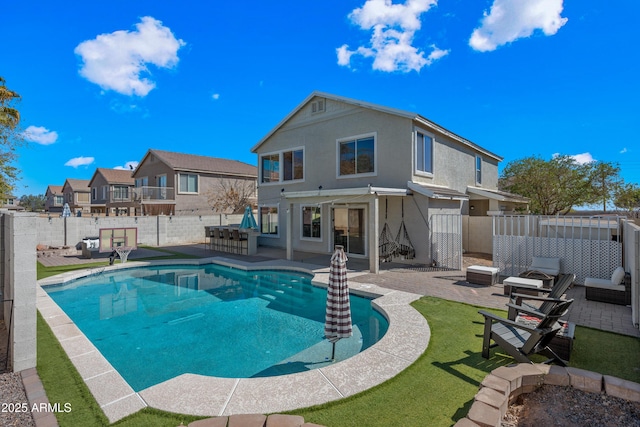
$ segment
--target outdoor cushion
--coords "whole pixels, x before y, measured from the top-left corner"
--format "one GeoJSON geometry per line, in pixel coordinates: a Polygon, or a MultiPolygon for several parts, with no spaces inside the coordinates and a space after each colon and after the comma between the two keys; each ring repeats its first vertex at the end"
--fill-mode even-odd
{"type": "Polygon", "coordinates": [[[612,275],[611,279],[601,279],[586,277],[585,280],[584,285],[590,287],[594,287],[615,290],[619,290],[624,291],[625,287],[621,283],[624,278],[625,273],[623,267],[617,267],[614,271],[612,275]]]}
{"type": "Polygon", "coordinates": [[[560,271],[560,258],[537,257],[533,257],[532,263],[528,270],[533,270],[542,272],[551,275],[555,276],[559,275],[560,271]]]}
{"type": "Polygon", "coordinates": [[[624,268],[620,266],[615,269],[612,274],[611,279],[611,283],[614,285],[620,285],[622,281],[624,278],[625,273],[624,268]]]}

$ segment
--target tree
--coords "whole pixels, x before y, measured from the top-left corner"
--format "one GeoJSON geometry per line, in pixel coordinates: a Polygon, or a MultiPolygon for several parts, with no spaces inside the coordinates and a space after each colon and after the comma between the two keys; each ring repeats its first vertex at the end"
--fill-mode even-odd
{"type": "Polygon", "coordinates": [[[592,169],[590,175],[591,189],[593,198],[596,203],[602,202],[603,211],[606,212],[607,203],[613,200],[616,196],[616,194],[623,184],[623,180],[620,176],[620,168],[617,164],[602,162],[594,162],[590,165],[592,169]]]}
{"type": "Polygon", "coordinates": [[[6,87],[4,78],[0,76],[0,198],[5,199],[11,194],[14,188],[14,183],[17,178],[18,170],[12,164],[16,157],[15,150],[16,146],[23,140],[19,131],[20,113],[13,105],[21,98],[19,94],[6,87]]]}
{"type": "Polygon", "coordinates": [[[43,211],[45,207],[45,203],[46,199],[44,195],[23,195],[20,199],[20,205],[26,209],[24,210],[36,212],[39,211],[43,211]]]}
{"type": "Polygon", "coordinates": [[[207,194],[208,203],[212,206],[215,211],[220,212],[236,214],[244,213],[245,208],[254,204],[256,192],[255,181],[249,180],[238,179],[234,180],[221,180],[218,189],[210,190],[207,194]]]}
{"type": "Polygon", "coordinates": [[[621,209],[626,211],[630,214],[635,210],[640,209],[640,187],[637,185],[632,183],[630,184],[621,185],[616,192],[614,200],[614,204],[616,208],[621,209]]]}
{"type": "Polygon", "coordinates": [[[531,212],[545,215],[568,214],[573,207],[591,203],[593,199],[589,179],[591,168],[589,164],[584,165],[576,162],[574,158],[565,155],[555,157],[548,161],[538,157],[529,157],[509,162],[503,171],[499,181],[500,189],[527,197],[531,200],[530,205],[531,212]]]}

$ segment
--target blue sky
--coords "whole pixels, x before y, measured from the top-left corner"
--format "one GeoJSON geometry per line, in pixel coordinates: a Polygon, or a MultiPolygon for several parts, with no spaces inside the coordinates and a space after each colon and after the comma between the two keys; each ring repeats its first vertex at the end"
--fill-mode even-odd
{"type": "Polygon", "coordinates": [[[104,1],[66,2],[26,1],[4,3],[1,10],[0,38],[5,41],[0,58],[0,76],[23,97],[18,106],[29,143],[19,149],[17,165],[22,172],[14,195],[44,194],[47,185],[62,185],[66,178],[90,179],[96,168],[127,167],[138,162],[149,148],[227,158],[258,164],[250,149],[314,89],[418,113],[503,157],[502,167],[512,160],[534,155],[548,159],[556,153],[576,156],[581,161],[595,160],[619,163],[624,181],[640,183],[640,54],[635,42],[640,3],[636,0],[606,2],[587,0],[408,0],[404,2],[379,0],[326,0],[321,2],[257,1],[240,2],[166,1],[104,1]]]}

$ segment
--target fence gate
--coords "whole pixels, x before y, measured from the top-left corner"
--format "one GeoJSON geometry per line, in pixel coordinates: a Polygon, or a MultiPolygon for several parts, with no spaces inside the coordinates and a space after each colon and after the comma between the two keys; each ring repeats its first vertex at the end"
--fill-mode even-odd
{"type": "Polygon", "coordinates": [[[457,270],[462,270],[462,217],[458,214],[433,214],[429,220],[432,264],[436,267],[457,270]]]}

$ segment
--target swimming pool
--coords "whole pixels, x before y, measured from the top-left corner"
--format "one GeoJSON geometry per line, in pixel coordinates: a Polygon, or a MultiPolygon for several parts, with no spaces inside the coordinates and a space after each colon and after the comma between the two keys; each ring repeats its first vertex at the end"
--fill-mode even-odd
{"type": "MultiPolygon", "coordinates": [[[[311,275],[290,271],[255,270],[247,271],[214,264],[188,265],[141,267],[105,272],[58,285],[43,287],[136,392],[185,373],[232,378],[248,378],[280,375],[320,368],[330,364],[331,346],[323,337],[326,290],[312,284],[311,275]]],[[[336,347],[336,361],[347,359],[378,342],[387,331],[388,321],[373,308],[369,299],[351,295],[354,336],[340,341],[336,347]]]]}

